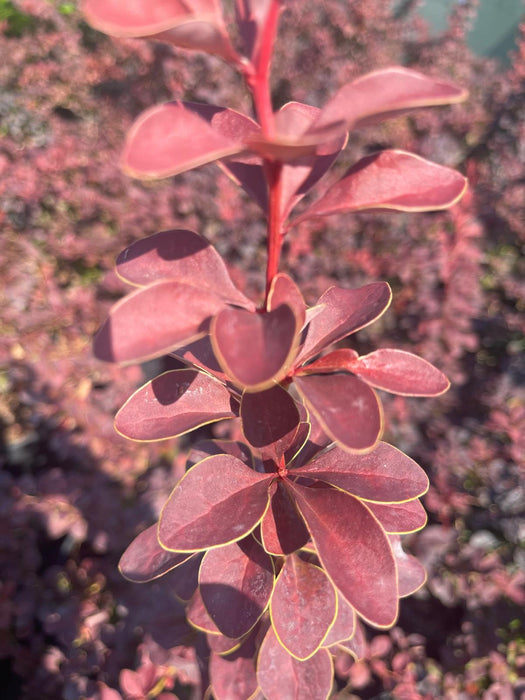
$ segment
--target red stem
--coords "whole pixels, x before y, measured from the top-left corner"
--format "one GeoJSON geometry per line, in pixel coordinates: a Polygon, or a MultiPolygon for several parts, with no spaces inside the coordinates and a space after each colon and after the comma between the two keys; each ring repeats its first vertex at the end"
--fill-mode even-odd
{"type": "Polygon", "coordinates": [[[281,208],[281,203],[282,163],[265,161],[265,170],[269,191],[268,235],[267,244],[268,251],[266,281],[266,287],[265,308],[267,307],[269,291],[273,280],[278,271],[279,262],[283,239],[282,231],[281,208]]]}

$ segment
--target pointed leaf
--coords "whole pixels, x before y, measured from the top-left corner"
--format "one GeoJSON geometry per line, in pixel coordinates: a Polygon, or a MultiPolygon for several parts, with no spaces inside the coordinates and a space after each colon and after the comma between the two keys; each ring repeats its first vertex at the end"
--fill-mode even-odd
{"type": "Polygon", "coordinates": [[[205,607],[219,630],[228,637],[239,638],[248,632],[261,617],[270,599],[274,583],[274,571],[271,558],[256,541],[252,536],[238,542],[208,551],[204,557],[200,570],[199,583],[201,594],[205,607]]]}
{"type": "Polygon", "coordinates": [[[405,597],[411,595],[418,590],[425,584],[427,577],[426,571],[423,565],[413,556],[408,554],[403,550],[400,537],[396,535],[390,535],[390,540],[394,555],[396,559],[398,572],[398,577],[399,597],[405,597]]]}
{"type": "Polygon", "coordinates": [[[358,128],[390,117],[399,115],[417,108],[460,102],[466,98],[467,93],[453,84],[428,77],[406,67],[393,67],[375,71],[359,78],[341,88],[325,106],[309,131],[315,133],[317,129],[328,126],[338,121],[343,121],[349,129],[358,128]]]}
{"type": "Polygon", "coordinates": [[[261,392],[243,393],[239,414],[241,419],[243,432],[247,441],[251,446],[260,450],[263,459],[271,459],[278,464],[286,450],[293,444],[300,424],[300,416],[296,403],[289,393],[279,385],[275,385],[261,392]]]}
{"type": "Polygon", "coordinates": [[[272,625],[279,640],[291,655],[300,660],[310,658],[319,648],[335,618],[337,610],[337,598],[335,588],[322,569],[306,562],[293,554],[287,557],[276,581],[270,605],[272,625]]]}
{"type": "Polygon", "coordinates": [[[365,356],[359,357],[351,367],[351,371],[360,377],[370,385],[396,394],[408,396],[437,396],[447,391],[450,385],[448,380],[443,373],[427,361],[409,352],[393,349],[379,349],[365,356]]]}
{"type": "Polygon", "coordinates": [[[248,534],[262,518],[268,503],[268,488],[271,477],[255,473],[239,460],[229,455],[216,455],[205,459],[190,469],[178,483],[165,505],[160,517],[158,534],[161,545],[171,551],[193,551],[202,550],[236,541],[248,534]]]}
{"type": "Polygon", "coordinates": [[[340,181],[335,184],[292,223],[294,225],[312,217],[319,217],[368,209],[391,209],[401,211],[431,211],[448,208],[461,198],[465,191],[467,184],[466,179],[457,171],[431,162],[413,154],[392,150],[385,150],[362,159],[351,168],[340,181]]]}
{"type": "Polygon", "coordinates": [[[255,668],[255,658],[257,651],[254,638],[251,634],[239,648],[226,656],[221,656],[216,653],[211,654],[209,665],[210,678],[213,695],[216,700],[253,700],[258,690],[258,683],[255,668]]]}
{"type": "Polygon", "coordinates": [[[118,256],[116,269],[117,273],[124,281],[137,286],[144,286],[161,279],[175,279],[181,283],[195,285],[197,279],[200,288],[223,298],[225,302],[253,309],[253,305],[234,285],[230,277],[223,259],[205,238],[192,231],[183,229],[173,229],[160,232],[135,242],[127,248],[118,256]]]}
{"type": "Polygon", "coordinates": [[[225,309],[213,319],[210,330],[212,346],[216,356],[224,370],[235,384],[243,387],[248,391],[260,391],[278,382],[286,375],[295,355],[299,322],[292,308],[286,304],[282,304],[270,312],[254,313],[241,309],[225,309]]]}
{"type": "Polygon", "coordinates": [[[376,394],[369,386],[356,377],[342,373],[295,376],[295,384],[307,406],[316,416],[327,434],[343,448],[353,452],[369,451],[378,442],[382,429],[382,409],[376,394]]]}
{"type": "Polygon", "coordinates": [[[356,625],[356,614],[354,609],[339,592],[338,594],[337,614],[336,618],[327,635],[323,641],[322,646],[327,648],[339,642],[351,639],[354,634],[356,625]]]}
{"type": "Polygon", "coordinates": [[[367,502],[367,506],[373,513],[387,533],[404,534],[414,532],[421,529],[426,525],[427,519],[427,515],[421,503],[417,498],[403,503],[375,503],[367,502]]]}
{"type": "Polygon", "coordinates": [[[269,628],[260,648],[257,666],[257,680],[266,700],[281,700],[285,698],[305,700],[327,700],[332,690],[333,676],[333,670],[331,656],[325,649],[321,649],[306,661],[300,661],[291,656],[278,641],[272,628],[269,628]]]}
{"type": "Polygon", "coordinates": [[[122,158],[122,165],[126,172],[135,177],[145,179],[156,179],[172,176],[194,168],[240,152],[244,150],[242,131],[249,121],[252,131],[257,131],[258,126],[236,111],[215,106],[175,101],[153,107],[142,114],[134,124],[128,134],[122,158]],[[243,129],[237,129],[241,123],[243,129]]]}
{"type": "Polygon", "coordinates": [[[138,583],[148,582],[161,576],[185,562],[193,555],[168,552],[160,546],[157,537],[157,523],[142,532],[132,541],[123,554],[119,563],[119,569],[121,573],[127,580],[138,583]]]}
{"type": "Polygon", "coordinates": [[[322,308],[310,321],[305,330],[305,337],[297,359],[297,364],[305,362],[330,345],[353,333],[369,325],[383,314],[390,304],[392,295],[389,285],[384,282],[377,282],[355,289],[349,290],[331,286],[319,299],[317,305],[322,308]]]}
{"type": "Polygon", "coordinates": [[[141,362],[166,354],[170,351],[205,334],[209,318],[224,308],[224,303],[216,296],[204,290],[172,280],[158,282],[137,290],[125,297],[114,305],[107,320],[98,332],[94,340],[94,353],[100,360],[123,363],[141,362]]]}
{"type": "Polygon", "coordinates": [[[374,451],[360,455],[347,453],[337,447],[324,451],[315,457],[309,464],[293,471],[294,475],[301,475],[325,481],[358,497],[370,501],[384,503],[398,503],[415,499],[424,494],[428,488],[428,478],[422,468],[406,455],[387,443],[379,442],[374,451]]]}
{"type": "Polygon", "coordinates": [[[309,533],[301,516],[298,511],[294,501],[289,492],[284,486],[282,480],[278,479],[271,484],[270,491],[270,505],[261,522],[261,535],[264,548],[271,554],[281,556],[293,553],[305,545],[309,539],[309,533]]]}
{"type": "Polygon", "coordinates": [[[345,492],[330,488],[309,488],[287,481],[289,487],[293,493],[315,544],[319,558],[326,572],[340,592],[364,619],[376,627],[388,627],[395,623],[398,610],[398,596],[396,564],[387,536],[375,518],[361,501],[345,492]]]}
{"type": "Polygon", "coordinates": [[[219,6],[216,0],[136,0],[124,4],[119,0],[83,0],[82,9],[87,21],[98,30],[117,37],[148,37],[168,41],[178,47],[204,51],[217,54],[228,60],[234,61],[236,57],[223,24],[219,6]]]}

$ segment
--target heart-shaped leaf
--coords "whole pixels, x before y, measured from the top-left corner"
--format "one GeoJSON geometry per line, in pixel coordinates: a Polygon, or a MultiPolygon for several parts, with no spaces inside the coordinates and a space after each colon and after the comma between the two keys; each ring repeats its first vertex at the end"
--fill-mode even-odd
{"type": "Polygon", "coordinates": [[[379,439],[382,429],[382,409],[375,392],[358,378],[348,374],[336,373],[301,376],[295,376],[295,384],[309,409],[315,414],[328,436],[345,449],[354,452],[361,452],[371,450],[379,439]]]}
{"type": "Polygon", "coordinates": [[[234,383],[250,392],[261,391],[282,379],[286,374],[295,357],[299,322],[292,308],[286,304],[282,304],[272,311],[260,313],[253,313],[243,309],[225,309],[215,316],[211,324],[210,333],[213,350],[222,368],[234,383]]]}
{"type": "Polygon", "coordinates": [[[337,610],[337,598],[335,589],[325,573],[321,568],[306,562],[294,554],[287,557],[275,584],[270,606],[272,625],[279,640],[291,655],[300,660],[310,658],[319,648],[335,618],[337,610]]]}
{"type": "Polygon", "coordinates": [[[386,532],[389,533],[404,534],[414,532],[421,529],[426,525],[427,519],[427,515],[422,505],[418,499],[414,499],[403,503],[377,503],[367,502],[367,506],[379,521],[386,532]]]}
{"type": "Polygon", "coordinates": [[[209,375],[195,370],[184,369],[165,372],[144,385],[129,398],[117,414],[115,420],[115,429],[123,436],[134,440],[151,441],[166,439],[184,434],[199,427],[216,421],[235,417],[231,395],[222,383],[209,375]]]}
{"type": "Polygon", "coordinates": [[[151,284],[128,295],[114,305],[107,320],[98,332],[94,340],[94,355],[100,359],[109,362],[127,363],[142,362],[166,354],[177,347],[193,341],[207,332],[209,318],[224,308],[224,302],[214,294],[198,288],[172,280],[166,280],[151,284]],[[175,310],[174,299],[177,305],[175,310]]]}
{"type": "Polygon", "coordinates": [[[339,591],[364,619],[376,627],[390,627],[396,620],[398,607],[397,569],[388,538],[375,518],[361,501],[347,493],[331,488],[309,488],[287,481],[310,532],[323,568],[339,591]]]}
{"type": "Polygon", "coordinates": [[[173,491],[165,505],[160,516],[158,536],[161,546],[172,551],[197,551],[237,541],[253,530],[263,516],[268,504],[268,489],[271,476],[256,473],[239,460],[229,455],[216,455],[205,459],[186,472],[173,491]]]}
{"type": "Polygon", "coordinates": [[[119,563],[119,569],[121,573],[127,580],[138,583],[148,582],[161,576],[185,562],[193,555],[168,552],[160,546],[157,537],[157,523],[142,532],[132,541],[123,554],[119,563]]]}
{"type": "Polygon", "coordinates": [[[283,484],[282,480],[278,479],[273,482],[270,487],[270,505],[261,522],[261,535],[264,548],[268,553],[278,556],[290,554],[298,550],[309,541],[309,533],[301,516],[298,511],[293,498],[283,484]]]}
{"type": "Polygon", "coordinates": [[[415,499],[426,493],[429,484],[428,477],[418,464],[396,448],[380,441],[374,450],[366,454],[350,454],[336,447],[323,451],[306,465],[293,471],[294,475],[303,475],[329,483],[360,498],[375,502],[386,503],[398,503],[415,499]]]}
{"type": "Polygon", "coordinates": [[[252,536],[237,542],[208,551],[204,557],[200,570],[199,583],[202,599],[207,610],[219,630],[228,637],[238,638],[246,634],[258,621],[267,607],[274,585],[274,571],[271,558],[256,541],[252,536]]]}

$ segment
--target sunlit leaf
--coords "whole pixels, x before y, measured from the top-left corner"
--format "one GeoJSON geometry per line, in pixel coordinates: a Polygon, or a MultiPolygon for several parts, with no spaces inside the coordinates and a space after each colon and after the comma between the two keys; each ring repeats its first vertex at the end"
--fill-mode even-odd
{"type": "Polygon", "coordinates": [[[253,700],[258,692],[258,683],[255,668],[255,658],[257,651],[254,638],[250,635],[239,648],[226,656],[221,656],[214,652],[210,658],[209,668],[211,684],[215,700],[253,700]]]}
{"type": "Polygon", "coordinates": [[[403,503],[377,503],[367,502],[367,505],[378,520],[387,533],[405,534],[419,530],[425,526],[427,521],[427,515],[422,505],[418,499],[414,499],[403,503]]]}
{"type": "Polygon", "coordinates": [[[428,478],[422,468],[414,461],[395,447],[380,441],[374,450],[366,454],[350,454],[337,447],[322,452],[306,465],[297,469],[292,473],[325,481],[358,497],[371,501],[383,503],[399,503],[412,500],[421,496],[427,491],[429,483],[428,478]]]}
{"type": "Polygon", "coordinates": [[[236,20],[238,29],[243,42],[245,55],[250,58],[252,62],[256,60],[260,45],[261,38],[267,21],[269,10],[272,4],[271,0],[235,0],[236,20]]]}
{"type": "Polygon", "coordinates": [[[325,649],[321,649],[305,661],[300,661],[291,656],[279,642],[272,628],[269,628],[260,648],[257,666],[257,680],[266,700],[282,700],[286,698],[293,698],[299,700],[327,700],[332,690],[333,672],[331,656],[325,649]]]}
{"type": "Polygon", "coordinates": [[[327,648],[341,641],[348,640],[354,635],[356,623],[356,614],[354,609],[342,595],[338,593],[337,613],[336,618],[327,635],[322,642],[322,646],[327,648]]]}
{"type": "Polygon", "coordinates": [[[268,503],[268,489],[271,476],[256,473],[239,460],[229,455],[215,455],[203,460],[186,472],[173,491],[165,505],[160,517],[158,534],[161,545],[167,549],[177,551],[191,551],[202,550],[236,541],[248,534],[262,518],[268,503]]]}
{"type": "Polygon", "coordinates": [[[237,542],[208,551],[204,557],[200,570],[199,583],[202,599],[207,610],[219,630],[228,637],[238,638],[244,635],[254,626],[265,610],[273,590],[274,572],[271,558],[260,546],[252,536],[237,542]]]}
{"type": "Polygon", "coordinates": [[[297,319],[298,325],[301,329],[304,324],[306,315],[306,308],[303,296],[297,284],[285,273],[279,273],[273,278],[268,296],[268,306],[267,310],[271,311],[277,308],[282,304],[286,304],[292,308],[297,319]]]}
{"type": "Polygon", "coordinates": [[[413,556],[408,554],[403,550],[400,537],[396,535],[389,536],[393,552],[397,562],[399,595],[401,597],[409,596],[418,590],[425,584],[427,576],[424,566],[413,556]]]}
{"type": "Polygon", "coordinates": [[[283,485],[282,480],[278,479],[271,484],[270,491],[270,504],[261,522],[261,534],[264,547],[268,553],[278,556],[290,554],[304,546],[309,538],[309,533],[290,493],[283,485]]]}
{"type": "Polygon", "coordinates": [[[376,394],[369,386],[353,375],[340,373],[341,374],[320,374],[295,377],[295,384],[310,411],[315,414],[327,434],[343,448],[355,452],[371,450],[379,439],[382,428],[382,409],[376,394]]]}
{"type": "Polygon", "coordinates": [[[312,656],[319,648],[335,618],[337,610],[337,597],[334,587],[322,569],[306,562],[293,554],[287,557],[275,584],[270,606],[272,625],[279,640],[291,655],[303,661],[312,656]]]}
{"type": "Polygon", "coordinates": [[[397,572],[394,558],[387,536],[375,518],[359,499],[345,492],[329,488],[310,488],[287,482],[294,495],[311,535],[323,567],[339,591],[361,616],[376,627],[389,627],[396,621],[398,608],[397,572]]]}
{"type": "Polygon", "coordinates": [[[235,457],[250,467],[253,467],[253,457],[247,445],[240,442],[228,440],[213,440],[200,440],[192,446],[187,458],[186,465],[186,469],[188,469],[206,458],[213,455],[228,454],[235,457]]]}
{"type": "Polygon", "coordinates": [[[132,541],[123,554],[119,563],[119,569],[122,575],[130,581],[138,583],[147,582],[159,577],[185,562],[193,555],[170,552],[161,547],[157,538],[157,523],[142,532],[132,541]]]}

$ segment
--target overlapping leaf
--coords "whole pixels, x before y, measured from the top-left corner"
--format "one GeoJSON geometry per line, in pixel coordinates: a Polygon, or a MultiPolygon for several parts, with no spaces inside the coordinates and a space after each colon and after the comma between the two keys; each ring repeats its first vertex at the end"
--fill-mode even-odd
{"type": "Polygon", "coordinates": [[[340,642],[349,640],[354,636],[356,625],[356,615],[355,610],[339,592],[337,595],[337,614],[334,621],[322,643],[322,646],[328,648],[340,642]]]}
{"type": "Polygon", "coordinates": [[[157,525],[155,524],[142,532],[132,541],[123,554],[119,563],[119,570],[124,577],[132,582],[141,583],[150,581],[161,576],[185,562],[193,555],[170,552],[161,547],[157,538],[157,525]]]}
{"type": "Polygon", "coordinates": [[[367,502],[367,506],[379,521],[384,529],[388,533],[405,534],[419,530],[425,526],[427,521],[427,516],[421,502],[417,499],[401,503],[379,503],[367,502]]]}
{"type": "Polygon", "coordinates": [[[309,539],[309,533],[290,493],[281,480],[275,480],[270,487],[270,505],[261,522],[261,535],[264,548],[271,554],[279,556],[293,553],[305,545],[309,539]]]}
{"type": "Polygon", "coordinates": [[[213,696],[216,700],[254,700],[258,691],[258,683],[254,663],[254,658],[257,652],[257,648],[254,637],[250,635],[236,650],[226,656],[221,656],[215,652],[211,655],[209,667],[210,677],[213,696]]]}
{"type": "Polygon", "coordinates": [[[422,587],[426,581],[427,576],[424,566],[413,556],[406,553],[403,549],[400,536],[395,535],[390,535],[389,537],[394,555],[397,561],[398,575],[399,597],[405,597],[411,595],[422,587]]]}

